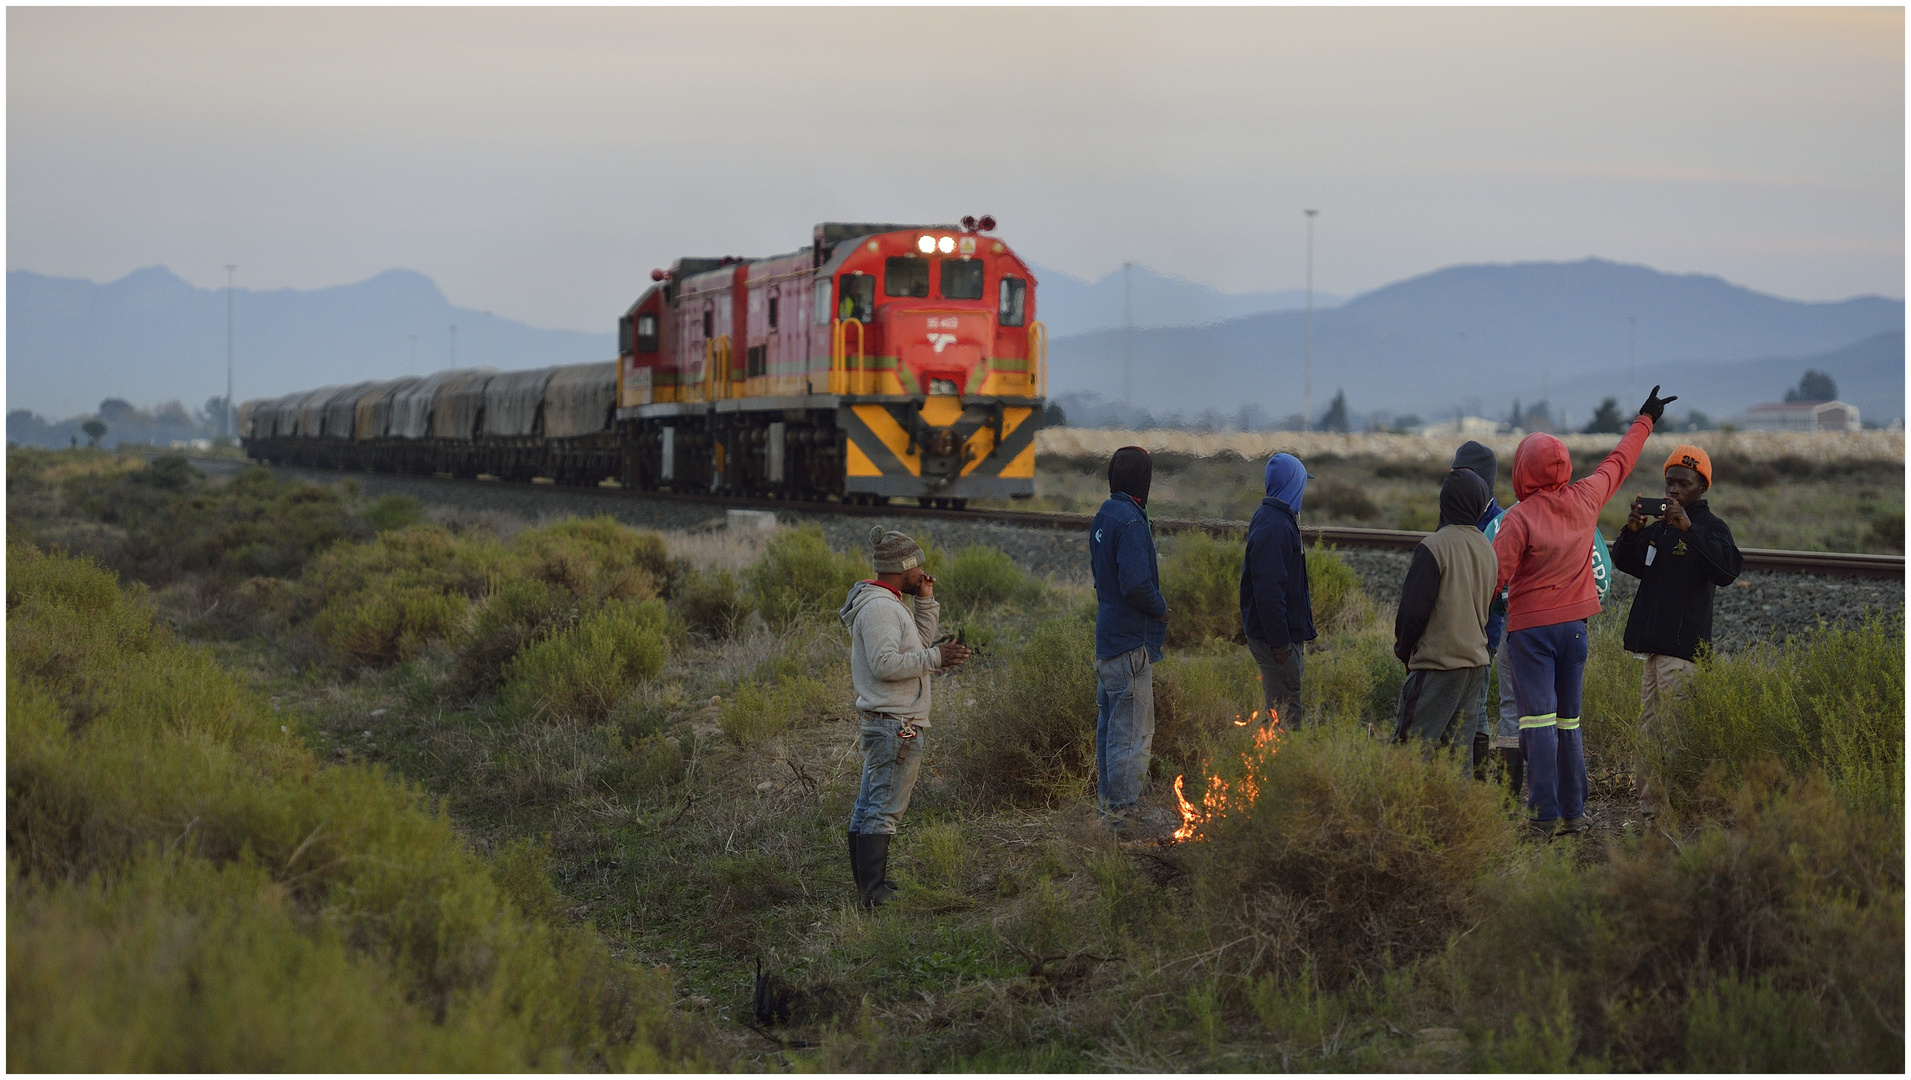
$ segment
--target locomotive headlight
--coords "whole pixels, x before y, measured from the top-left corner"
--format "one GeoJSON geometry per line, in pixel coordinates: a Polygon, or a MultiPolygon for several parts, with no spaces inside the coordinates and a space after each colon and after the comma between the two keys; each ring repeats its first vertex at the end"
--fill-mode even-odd
{"type": "Polygon", "coordinates": [[[925,254],[931,253],[935,250],[936,244],[935,238],[926,235],[919,238],[918,245],[919,250],[925,254]]]}
{"type": "Polygon", "coordinates": [[[954,251],[954,238],[947,236],[943,236],[936,245],[941,252],[946,254],[954,251]]]}

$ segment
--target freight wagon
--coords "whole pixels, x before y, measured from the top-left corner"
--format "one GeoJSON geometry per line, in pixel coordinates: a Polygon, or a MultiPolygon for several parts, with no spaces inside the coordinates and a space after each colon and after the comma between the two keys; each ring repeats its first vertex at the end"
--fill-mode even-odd
{"type": "Polygon", "coordinates": [[[1046,334],[1035,313],[1035,277],[993,231],[993,220],[965,218],[959,227],[828,223],[816,227],[809,247],[768,259],[685,258],[652,273],[653,283],[619,319],[617,361],[521,371],[461,368],[424,377],[323,388],[241,406],[241,430],[248,455],[271,462],[386,471],[525,479],[773,498],[877,502],[899,497],[958,508],[974,497],[1027,497],[1033,494],[1034,441],[1044,405],[1046,334]]]}

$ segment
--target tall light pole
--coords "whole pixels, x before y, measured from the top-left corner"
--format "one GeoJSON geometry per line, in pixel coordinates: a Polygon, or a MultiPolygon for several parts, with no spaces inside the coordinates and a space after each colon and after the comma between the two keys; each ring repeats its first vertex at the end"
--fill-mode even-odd
{"type": "Polygon", "coordinates": [[[450,361],[449,365],[451,369],[456,369],[456,340],[457,324],[450,324],[450,348],[449,355],[450,361]]]}
{"type": "Polygon", "coordinates": [[[1313,294],[1313,255],[1314,221],[1318,211],[1314,209],[1305,209],[1307,230],[1306,241],[1306,309],[1304,327],[1304,393],[1303,432],[1310,430],[1312,402],[1312,364],[1311,353],[1313,294]]]}
{"type": "Polygon", "coordinates": [[[489,367],[494,361],[493,345],[494,339],[494,325],[491,312],[487,309],[484,313],[485,342],[484,357],[484,364],[489,367]]]}
{"type": "Polygon", "coordinates": [[[417,334],[410,334],[411,353],[410,359],[409,374],[417,375],[417,334]]]}
{"type": "Polygon", "coordinates": [[[225,399],[223,405],[221,422],[222,434],[229,437],[235,434],[236,416],[232,399],[234,390],[233,379],[234,362],[233,311],[233,280],[238,264],[227,264],[228,278],[228,374],[225,399]]]}
{"type": "Polygon", "coordinates": [[[1132,409],[1133,322],[1131,277],[1132,262],[1123,262],[1124,284],[1124,405],[1132,409]]]}

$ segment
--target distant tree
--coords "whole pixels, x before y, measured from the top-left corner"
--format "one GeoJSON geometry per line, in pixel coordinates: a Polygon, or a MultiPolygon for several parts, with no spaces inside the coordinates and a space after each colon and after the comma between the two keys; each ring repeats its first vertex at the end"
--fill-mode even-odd
{"type": "Polygon", "coordinates": [[[1336,395],[1316,426],[1321,431],[1344,433],[1349,432],[1349,419],[1344,390],[1337,390],[1336,395]]]}
{"type": "Polygon", "coordinates": [[[1619,413],[1617,399],[1613,397],[1607,397],[1601,403],[1583,429],[1583,433],[1591,434],[1600,433],[1623,433],[1626,426],[1619,413]]]}
{"type": "Polygon", "coordinates": [[[1421,426],[1423,422],[1419,415],[1412,413],[1396,416],[1391,424],[1394,431],[1407,431],[1421,426]]]}
{"type": "Polygon", "coordinates": [[[1835,400],[1837,396],[1837,388],[1835,382],[1829,374],[1812,369],[1808,369],[1801,378],[1799,385],[1787,391],[1784,397],[1785,402],[1822,402],[1835,400]]]}
{"type": "Polygon", "coordinates": [[[100,419],[110,423],[120,422],[133,416],[137,411],[135,407],[123,399],[109,398],[101,402],[98,412],[100,419]]]}
{"type": "Polygon", "coordinates": [[[89,447],[97,447],[108,430],[108,426],[96,416],[87,420],[81,425],[81,431],[89,437],[89,447]]]}
{"type": "Polygon", "coordinates": [[[1530,432],[1549,432],[1555,427],[1548,401],[1541,400],[1522,408],[1516,400],[1512,423],[1514,427],[1530,432]]]}
{"type": "Polygon", "coordinates": [[[1713,429],[1714,423],[1708,415],[1696,408],[1688,412],[1685,427],[1686,431],[1704,431],[1713,429]]]}
{"type": "Polygon", "coordinates": [[[1067,418],[1062,406],[1051,401],[1043,411],[1041,422],[1042,428],[1058,428],[1067,426],[1067,418]]]}

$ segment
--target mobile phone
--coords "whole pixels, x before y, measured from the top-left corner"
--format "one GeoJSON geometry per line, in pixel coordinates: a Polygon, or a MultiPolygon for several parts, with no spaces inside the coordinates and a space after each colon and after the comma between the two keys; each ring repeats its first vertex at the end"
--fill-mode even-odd
{"type": "Polygon", "coordinates": [[[1638,510],[1643,515],[1649,517],[1665,517],[1667,510],[1668,498],[1641,498],[1636,501],[1638,510]]]}

